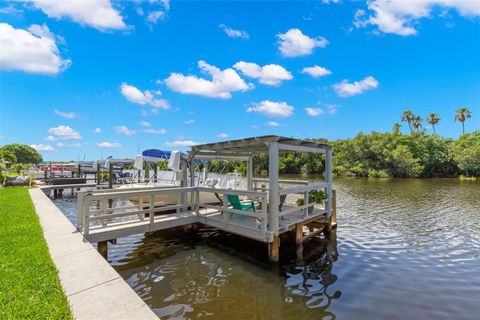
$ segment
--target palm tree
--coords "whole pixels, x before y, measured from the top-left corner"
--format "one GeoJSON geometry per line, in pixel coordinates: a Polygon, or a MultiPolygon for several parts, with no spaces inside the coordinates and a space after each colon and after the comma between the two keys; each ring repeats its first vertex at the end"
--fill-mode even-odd
{"type": "Polygon", "coordinates": [[[464,123],[466,120],[471,118],[471,114],[470,110],[466,107],[462,107],[456,110],[455,121],[459,120],[462,124],[462,134],[465,134],[465,130],[464,123]]]}
{"type": "Polygon", "coordinates": [[[398,135],[400,134],[401,126],[402,128],[401,124],[397,123],[396,122],[393,126],[393,133],[394,135],[398,135]]]}
{"type": "Polygon", "coordinates": [[[412,127],[412,121],[415,116],[411,110],[405,110],[402,115],[401,121],[406,122],[408,123],[411,134],[413,132],[412,127]]]}
{"type": "Polygon", "coordinates": [[[413,126],[417,133],[419,133],[419,132],[422,127],[422,118],[419,116],[414,116],[412,120],[412,122],[413,126]]]}
{"type": "Polygon", "coordinates": [[[439,122],[441,120],[438,113],[430,113],[426,119],[425,119],[428,123],[432,125],[433,132],[436,133],[435,127],[439,122]]]}

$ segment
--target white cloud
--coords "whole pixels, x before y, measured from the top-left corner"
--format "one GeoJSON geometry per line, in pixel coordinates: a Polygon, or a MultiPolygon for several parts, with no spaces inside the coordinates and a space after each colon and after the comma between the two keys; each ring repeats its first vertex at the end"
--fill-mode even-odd
{"type": "Polygon", "coordinates": [[[337,113],[337,106],[335,105],[328,105],[328,113],[333,115],[337,113]]]}
{"type": "Polygon", "coordinates": [[[148,128],[150,129],[146,129],[142,130],[146,133],[153,134],[164,134],[168,131],[167,130],[162,128],[163,129],[158,129],[148,128]]]}
{"type": "Polygon", "coordinates": [[[126,83],[122,83],[120,87],[120,91],[123,96],[130,102],[142,105],[149,105],[155,108],[169,109],[170,106],[167,100],[163,99],[156,98],[156,96],[162,95],[160,91],[152,91],[148,90],[142,91],[135,87],[126,83]]]}
{"type": "Polygon", "coordinates": [[[320,108],[315,108],[307,107],[305,109],[308,115],[316,117],[317,116],[324,114],[324,110],[320,108]]]}
{"type": "Polygon", "coordinates": [[[228,138],[228,134],[224,133],[221,133],[217,135],[217,137],[223,139],[228,138]]]}
{"type": "Polygon", "coordinates": [[[271,121],[267,122],[268,127],[269,126],[274,127],[276,127],[281,125],[277,122],[273,121],[271,121]]]}
{"type": "Polygon", "coordinates": [[[190,125],[194,123],[194,120],[192,119],[190,119],[183,122],[187,125],[190,125]]]}
{"type": "Polygon", "coordinates": [[[341,0],[322,0],[322,4],[337,4],[341,2],[341,0]]]}
{"type": "Polygon", "coordinates": [[[123,146],[119,143],[113,142],[100,142],[102,143],[97,143],[97,146],[101,148],[120,148],[123,146]]]}
{"type": "Polygon", "coordinates": [[[164,11],[158,10],[157,11],[153,11],[148,14],[147,17],[147,21],[152,24],[156,24],[158,21],[163,20],[166,18],[166,14],[164,11]]]}
{"type": "Polygon", "coordinates": [[[98,134],[102,132],[101,128],[97,128],[99,127],[95,128],[93,132],[98,134]]]}
{"type": "Polygon", "coordinates": [[[301,56],[310,55],[317,46],[322,48],[328,45],[328,40],[322,37],[312,38],[302,33],[302,31],[298,29],[294,28],[289,30],[283,34],[277,34],[279,47],[282,56],[287,57],[294,57],[301,56]]]}
{"type": "Polygon", "coordinates": [[[238,74],[234,69],[229,68],[222,70],[214,66],[208,64],[204,61],[199,61],[198,65],[202,72],[211,75],[212,80],[209,80],[192,75],[185,76],[185,75],[177,73],[171,73],[169,77],[165,81],[166,85],[172,90],[184,94],[192,94],[209,97],[226,99],[231,98],[232,92],[240,91],[244,92],[252,88],[253,86],[246,83],[238,74]]]}
{"type": "Polygon", "coordinates": [[[77,117],[79,115],[73,112],[63,112],[56,109],[54,109],[54,113],[59,116],[65,118],[69,119],[73,119],[77,117]]]}
{"type": "Polygon", "coordinates": [[[8,70],[18,70],[30,73],[51,74],[57,74],[67,68],[71,64],[70,60],[62,58],[55,42],[55,38],[46,25],[41,26],[37,25],[33,25],[28,28],[28,31],[23,29],[17,29],[6,23],[0,23],[0,46],[1,50],[0,59],[0,68],[8,70]]]}
{"type": "Polygon", "coordinates": [[[124,126],[118,126],[114,127],[117,134],[122,135],[128,136],[132,136],[136,134],[136,131],[134,130],[130,130],[128,127],[124,126]]]}
{"type": "Polygon", "coordinates": [[[110,0],[77,0],[73,1],[59,0],[31,0],[31,1],[35,7],[41,10],[51,18],[55,18],[59,19],[64,18],[68,18],[81,25],[89,26],[102,31],[117,29],[115,30],[123,30],[128,28],[118,10],[113,7],[110,0]]]}
{"type": "Polygon", "coordinates": [[[56,137],[52,135],[49,135],[45,137],[44,140],[47,141],[56,141],[57,139],[56,137]]]}
{"type": "Polygon", "coordinates": [[[310,67],[306,67],[302,69],[302,73],[306,73],[314,77],[320,77],[324,76],[329,75],[332,73],[331,71],[323,67],[317,65],[310,67]]]}
{"type": "Polygon", "coordinates": [[[167,142],[166,145],[170,147],[188,147],[196,145],[201,144],[200,142],[196,142],[191,140],[178,140],[171,142],[167,142]]]}
{"type": "Polygon", "coordinates": [[[145,121],[139,121],[139,125],[143,127],[151,127],[151,124],[149,122],[145,121]]]}
{"type": "Polygon", "coordinates": [[[291,116],[294,110],[294,107],[289,105],[285,102],[276,102],[265,100],[259,103],[255,103],[247,109],[247,112],[258,112],[270,117],[287,117],[291,116]]]}
{"type": "Polygon", "coordinates": [[[355,81],[351,83],[344,79],[342,82],[334,84],[333,87],[339,96],[344,97],[349,97],[354,95],[363,93],[364,91],[374,89],[378,87],[379,82],[372,76],[369,76],[360,81],[355,81]]]}
{"type": "Polygon", "coordinates": [[[73,143],[69,144],[61,142],[58,142],[57,145],[57,147],[66,148],[80,148],[81,146],[81,144],[79,143],[73,143]]]}
{"type": "Polygon", "coordinates": [[[68,126],[63,125],[59,125],[61,126],[51,128],[47,131],[57,139],[65,140],[76,139],[82,139],[82,138],[79,132],[68,126]]]}
{"type": "Polygon", "coordinates": [[[248,39],[250,38],[248,33],[246,31],[242,30],[238,30],[230,28],[223,24],[220,24],[219,27],[221,29],[226,33],[228,37],[235,38],[239,38],[248,39]]]}
{"type": "Polygon", "coordinates": [[[410,1],[374,0],[370,0],[368,3],[369,14],[360,9],[355,13],[354,26],[358,28],[373,25],[377,27],[379,32],[397,34],[403,36],[415,35],[417,32],[414,25],[422,18],[431,17],[432,11],[436,8],[451,9],[455,9],[463,16],[469,17],[480,16],[480,2],[475,0],[432,0],[410,1]]]}
{"type": "Polygon", "coordinates": [[[51,145],[39,144],[33,144],[29,146],[40,152],[47,152],[54,151],[53,147],[51,145]]]}
{"type": "Polygon", "coordinates": [[[257,64],[242,61],[238,61],[233,67],[238,70],[244,75],[252,78],[259,79],[259,82],[263,84],[275,86],[279,86],[283,80],[290,80],[293,78],[292,74],[283,67],[279,65],[273,64],[266,65],[262,67],[257,64]]]}

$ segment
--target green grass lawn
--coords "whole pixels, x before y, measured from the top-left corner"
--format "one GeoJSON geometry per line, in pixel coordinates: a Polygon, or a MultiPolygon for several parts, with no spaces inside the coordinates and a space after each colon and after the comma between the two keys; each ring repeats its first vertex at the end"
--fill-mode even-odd
{"type": "Polygon", "coordinates": [[[0,193],[0,319],[72,319],[72,317],[66,297],[62,290],[60,282],[57,276],[57,271],[50,257],[40,224],[28,192],[27,188],[1,188],[0,193]]]}

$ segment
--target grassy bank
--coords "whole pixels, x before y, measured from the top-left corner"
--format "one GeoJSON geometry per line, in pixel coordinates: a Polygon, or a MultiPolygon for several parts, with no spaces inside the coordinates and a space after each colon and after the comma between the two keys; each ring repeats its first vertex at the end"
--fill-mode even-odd
{"type": "Polygon", "coordinates": [[[57,275],[57,271],[50,257],[39,222],[27,189],[23,188],[5,188],[0,190],[0,319],[68,319],[72,318],[66,297],[63,292],[57,275]]]}

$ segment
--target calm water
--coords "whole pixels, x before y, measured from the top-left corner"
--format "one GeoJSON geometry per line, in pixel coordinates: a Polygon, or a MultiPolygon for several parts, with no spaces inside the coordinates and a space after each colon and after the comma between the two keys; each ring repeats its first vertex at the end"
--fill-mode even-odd
{"type": "MultiPolygon", "coordinates": [[[[280,265],[270,265],[266,260],[266,248],[263,244],[220,233],[208,228],[200,229],[197,235],[183,235],[173,232],[165,232],[148,235],[139,235],[118,239],[118,244],[109,246],[109,261],[131,286],[162,319],[397,319],[480,319],[480,182],[461,182],[455,179],[429,180],[336,179],[338,231],[329,240],[315,239],[304,245],[303,260],[297,258],[295,245],[282,242],[280,265]]],[[[57,205],[71,218],[76,214],[71,200],[58,200],[57,205]]]]}

